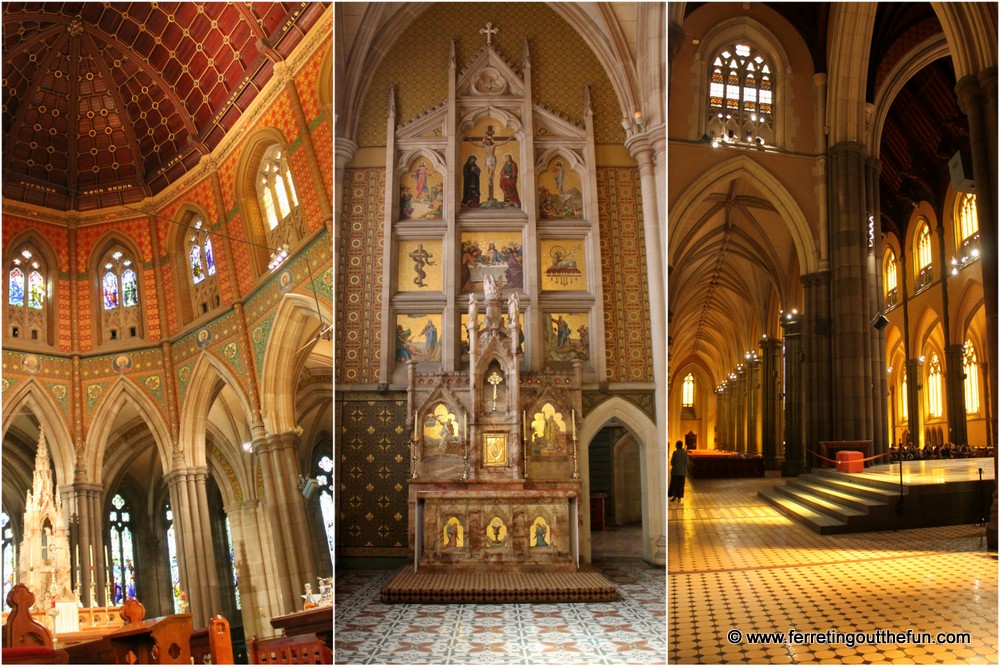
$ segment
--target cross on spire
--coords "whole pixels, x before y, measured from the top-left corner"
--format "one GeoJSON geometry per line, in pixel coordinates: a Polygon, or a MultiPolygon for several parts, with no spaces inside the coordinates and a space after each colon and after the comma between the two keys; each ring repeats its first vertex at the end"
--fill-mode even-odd
{"type": "Polygon", "coordinates": [[[481,28],[479,31],[480,34],[486,34],[487,45],[491,45],[491,41],[492,35],[498,33],[498,29],[492,27],[492,22],[487,22],[485,28],[481,28]]]}

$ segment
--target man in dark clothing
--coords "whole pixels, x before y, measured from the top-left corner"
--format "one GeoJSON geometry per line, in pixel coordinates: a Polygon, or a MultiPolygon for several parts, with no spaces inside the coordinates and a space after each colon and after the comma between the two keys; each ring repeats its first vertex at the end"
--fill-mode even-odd
{"type": "Polygon", "coordinates": [[[668,494],[671,503],[675,500],[679,502],[683,502],[685,478],[688,467],[688,454],[684,447],[683,442],[678,440],[675,446],[676,448],[671,457],[670,463],[671,469],[671,480],[669,485],[668,494]]]}

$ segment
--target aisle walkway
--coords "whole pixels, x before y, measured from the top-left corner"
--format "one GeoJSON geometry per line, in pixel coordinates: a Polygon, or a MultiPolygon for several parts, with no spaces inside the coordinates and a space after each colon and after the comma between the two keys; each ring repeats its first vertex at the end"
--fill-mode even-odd
{"type": "Polygon", "coordinates": [[[668,514],[668,662],[675,664],[706,664],[721,663],[784,664],[792,663],[997,664],[997,556],[986,552],[983,527],[957,526],[906,531],[820,536],[786,518],[757,498],[757,491],[783,482],[778,478],[742,480],[690,480],[683,506],[671,502],[668,514]],[[970,633],[970,640],[960,643],[906,643],[846,646],[843,640],[834,644],[775,642],[750,644],[747,632],[788,632],[791,627],[803,633],[897,631],[970,633]],[[727,635],[735,630],[743,634],[741,640],[731,644],[727,635]]]}

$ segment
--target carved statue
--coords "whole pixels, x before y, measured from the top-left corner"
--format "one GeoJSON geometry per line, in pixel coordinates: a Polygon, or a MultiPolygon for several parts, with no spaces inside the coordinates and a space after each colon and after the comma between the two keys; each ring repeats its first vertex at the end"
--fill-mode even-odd
{"type": "Polygon", "coordinates": [[[475,326],[477,325],[478,307],[478,303],[475,294],[470,294],[469,297],[468,316],[470,325],[475,326]]]}
{"type": "Polygon", "coordinates": [[[516,292],[511,292],[508,302],[508,326],[513,326],[518,321],[519,305],[519,300],[516,292]]]}

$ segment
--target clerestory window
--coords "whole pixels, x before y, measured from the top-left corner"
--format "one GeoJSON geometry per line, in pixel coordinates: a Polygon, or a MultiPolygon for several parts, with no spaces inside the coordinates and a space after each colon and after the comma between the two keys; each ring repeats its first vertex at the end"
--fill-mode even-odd
{"type": "Polygon", "coordinates": [[[739,41],[721,48],[710,61],[709,76],[707,134],[714,141],[757,146],[774,146],[774,97],[775,83],[770,60],[767,55],[745,42],[739,41]]]}

